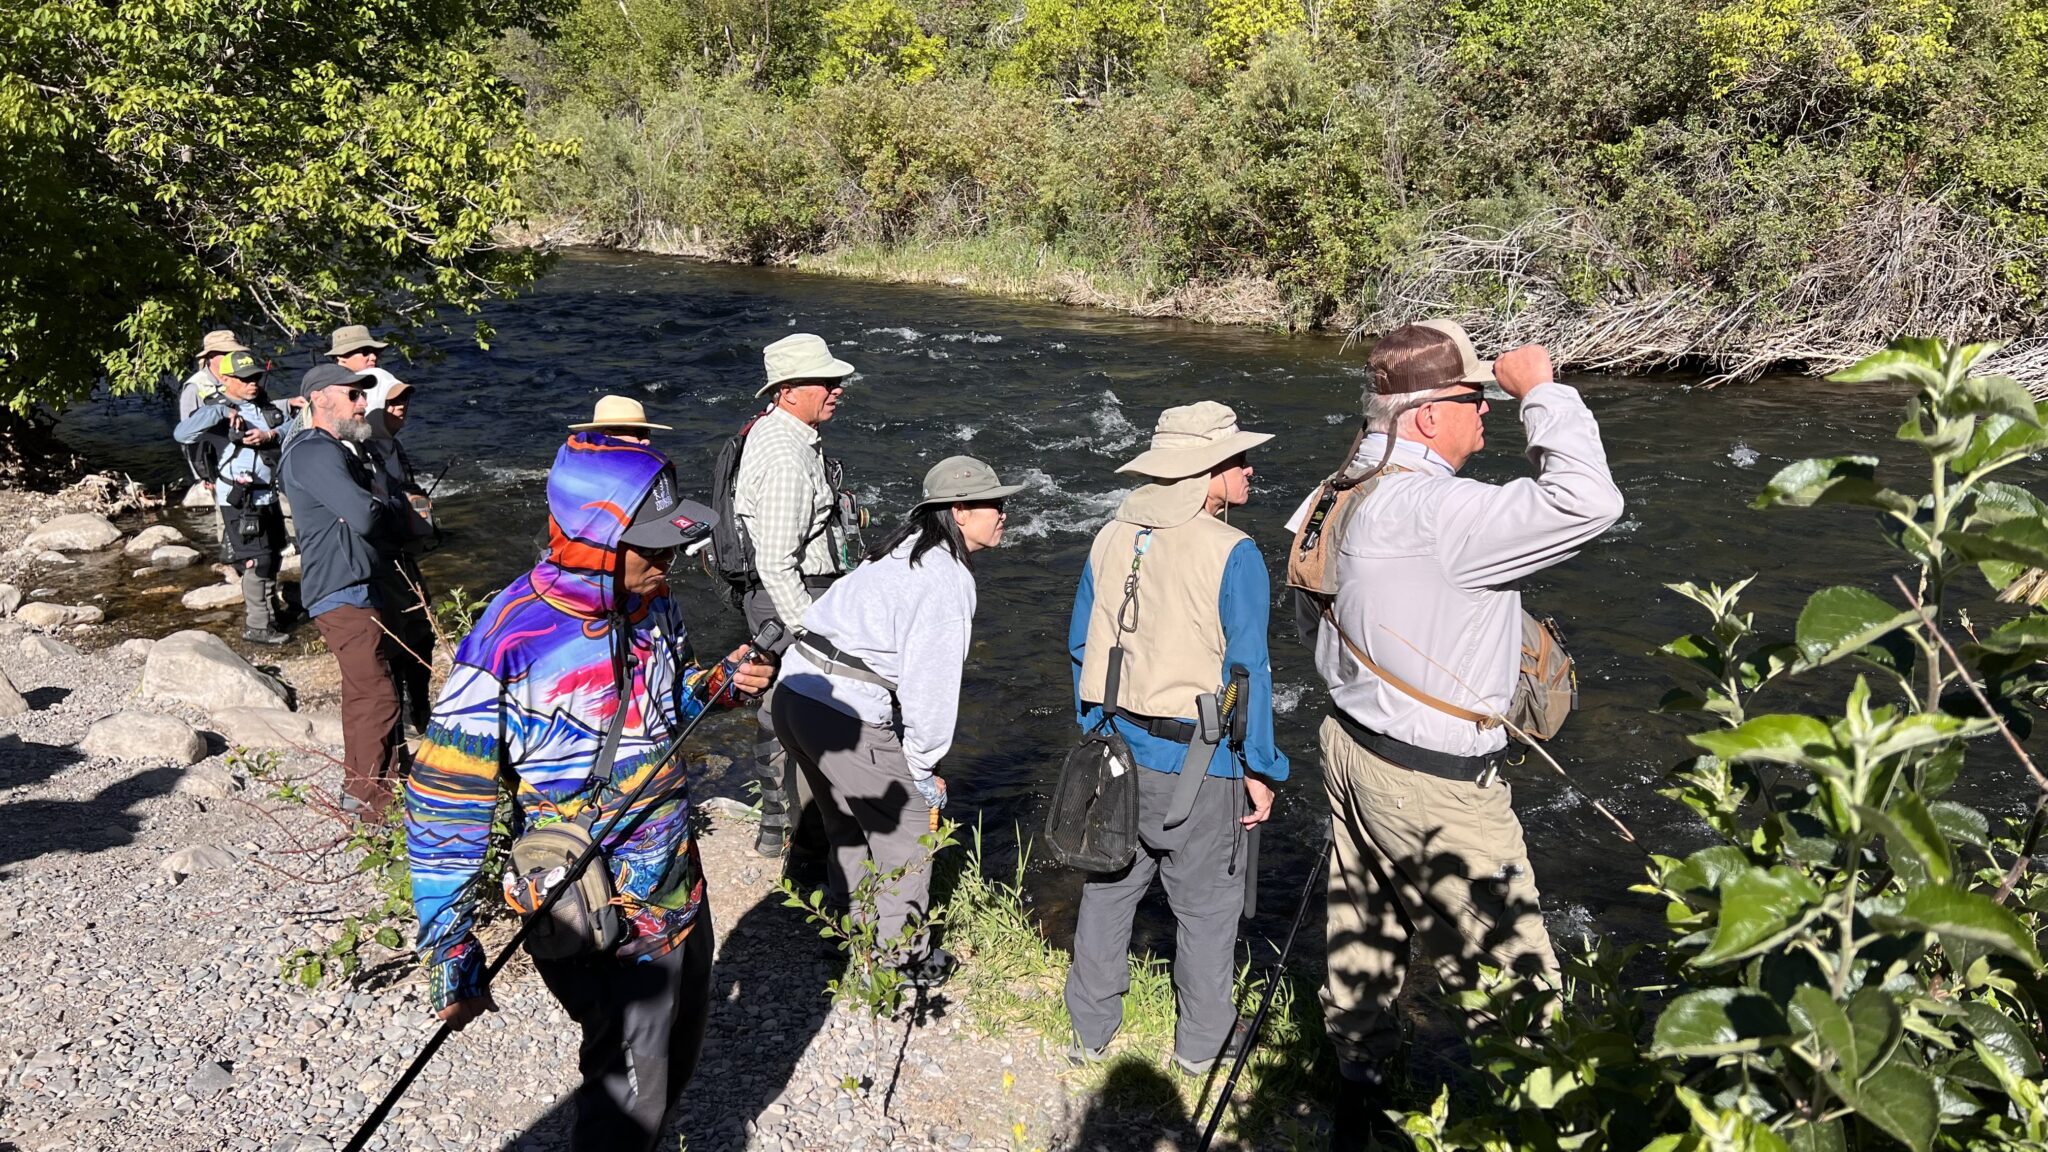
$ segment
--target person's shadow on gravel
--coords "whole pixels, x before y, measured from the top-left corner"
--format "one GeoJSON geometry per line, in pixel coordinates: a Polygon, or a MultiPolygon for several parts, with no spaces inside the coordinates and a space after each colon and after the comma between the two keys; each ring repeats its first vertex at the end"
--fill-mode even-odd
{"type": "MultiPolygon", "coordinates": [[[[56,851],[88,854],[133,843],[143,818],[129,810],[140,801],[172,792],[183,772],[178,767],[159,766],[111,783],[89,798],[81,800],[29,799],[0,804],[0,879],[11,878],[13,866],[56,851]]],[[[87,757],[75,748],[23,742],[11,736],[0,738],[0,789],[22,787],[42,782],[87,757]]]]}
{"type": "Polygon", "coordinates": [[[1151,1152],[1164,1146],[1191,1152],[1199,1145],[1199,1135],[1176,1086],[1164,1071],[1143,1059],[1127,1056],[1117,1058],[1110,1066],[1089,1104],[1071,1148],[1076,1152],[1151,1152]]]}

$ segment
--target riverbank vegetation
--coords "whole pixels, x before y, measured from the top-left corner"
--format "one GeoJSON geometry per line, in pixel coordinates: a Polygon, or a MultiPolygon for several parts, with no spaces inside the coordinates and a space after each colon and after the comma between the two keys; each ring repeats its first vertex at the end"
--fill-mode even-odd
{"type": "Polygon", "coordinates": [[[580,156],[540,164],[526,188],[535,214],[565,238],[958,282],[1137,310],[1378,330],[1421,314],[1455,314],[1490,344],[1542,339],[1580,366],[1634,371],[1691,360],[1741,375],[1780,361],[1836,368],[1905,330],[2019,336],[2020,369],[2048,366],[2033,329],[2048,280],[2048,7],[2036,0],[1434,0],[803,0],[768,3],[582,0],[553,41],[508,40],[502,66],[529,91],[543,136],[583,141],[580,156]]]}
{"type": "Polygon", "coordinates": [[[480,301],[530,282],[541,262],[537,253],[499,247],[493,229],[521,214],[517,186],[536,160],[564,160],[567,146],[543,143],[528,126],[522,94],[497,73],[487,52],[509,28],[546,27],[565,0],[523,0],[487,5],[428,0],[357,6],[302,0],[125,0],[117,5],[31,0],[0,5],[0,398],[0,414],[61,406],[104,383],[116,391],[144,390],[189,372],[202,331],[232,326],[262,352],[309,331],[351,321],[404,328],[472,315],[480,301]]]}

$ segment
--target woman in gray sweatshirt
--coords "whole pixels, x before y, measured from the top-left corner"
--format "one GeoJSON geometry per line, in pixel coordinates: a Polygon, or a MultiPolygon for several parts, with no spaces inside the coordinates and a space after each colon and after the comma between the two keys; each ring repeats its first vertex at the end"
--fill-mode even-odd
{"type": "Polygon", "coordinates": [[[1001,544],[1005,521],[1003,501],[1023,486],[1001,484],[988,464],[959,455],[942,461],[924,477],[923,498],[901,527],[872,549],[865,563],[837,582],[809,607],[784,660],[772,707],[776,732],[817,795],[832,850],[827,862],[828,898],[842,912],[869,859],[879,874],[904,873],[877,893],[878,939],[887,945],[902,938],[897,967],[915,985],[935,987],[951,975],[952,956],[930,944],[919,926],[927,913],[931,861],[919,842],[946,801],[946,783],[936,770],[954,738],[962,676],[976,604],[972,554],[1001,544]]]}

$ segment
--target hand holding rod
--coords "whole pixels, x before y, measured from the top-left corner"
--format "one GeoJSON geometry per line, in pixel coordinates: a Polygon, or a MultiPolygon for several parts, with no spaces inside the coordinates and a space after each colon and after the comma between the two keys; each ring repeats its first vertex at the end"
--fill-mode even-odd
{"type": "MultiPolygon", "coordinates": [[[[593,835],[591,843],[522,924],[518,931],[486,968],[482,976],[480,992],[485,992],[531,930],[578,881],[643,793],[682,748],[686,740],[711,709],[712,699],[707,697],[705,705],[676,736],[660,760],[625,798],[602,830],[593,835]]],[[[443,1022],[380,1102],[364,1120],[342,1152],[361,1152],[395,1105],[456,1028],[451,1022],[443,1022]]],[[[784,630],[779,620],[770,619],[761,626],[740,663],[769,651],[781,640],[784,630]]],[[[655,805],[648,805],[625,831],[629,834],[655,805]]]]}

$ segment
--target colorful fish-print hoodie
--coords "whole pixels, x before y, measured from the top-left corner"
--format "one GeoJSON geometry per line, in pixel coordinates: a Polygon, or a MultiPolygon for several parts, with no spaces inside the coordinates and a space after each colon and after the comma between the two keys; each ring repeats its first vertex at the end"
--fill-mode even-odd
{"type": "MultiPolygon", "coordinates": [[[[579,432],[560,449],[548,478],[550,546],[547,558],[496,595],[458,650],[406,787],[407,832],[420,953],[429,970],[434,1009],[478,995],[485,957],[471,930],[477,900],[503,898],[478,887],[501,771],[514,784],[522,827],[573,817],[598,804],[597,831],[627,793],[660,763],[672,739],[706,703],[697,697],[708,673],[695,667],[683,622],[665,588],[651,599],[614,592],[622,561],[618,541],[635,510],[669,462],[650,447],[579,432]],[[613,767],[606,780],[593,778],[608,727],[621,706],[626,717],[613,767]],[[622,702],[616,684],[630,666],[630,690],[622,702]]],[[[644,792],[641,804],[658,801],[630,835],[605,844],[605,854],[631,926],[619,957],[650,961],[677,946],[694,925],[703,892],[679,755],[644,792]]]]}

